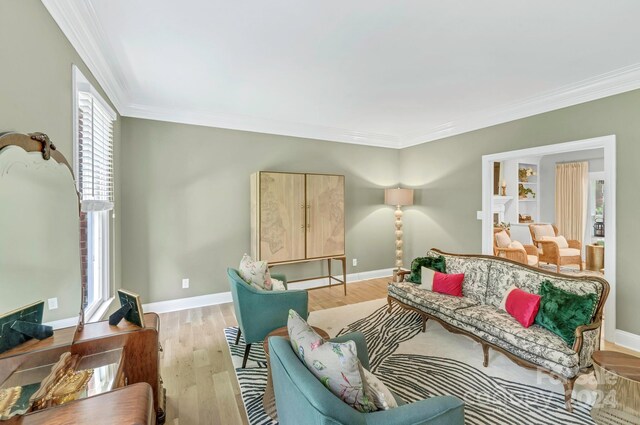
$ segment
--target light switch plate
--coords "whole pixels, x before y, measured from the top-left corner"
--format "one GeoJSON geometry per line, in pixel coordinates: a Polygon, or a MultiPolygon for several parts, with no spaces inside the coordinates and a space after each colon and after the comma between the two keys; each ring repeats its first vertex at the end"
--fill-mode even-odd
{"type": "Polygon", "coordinates": [[[48,306],[49,310],[54,310],[58,308],[58,299],[56,298],[52,298],[48,299],[48,306]]]}
{"type": "Polygon", "coordinates": [[[358,265],[358,261],[355,257],[353,260],[352,258],[352,266],[354,266],[354,267],[358,265]]]}
{"type": "Polygon", "coordinates": [[[182,288],[185,289],[189,288],[189,280],[188,278],[184,278],[183,280],[182,278],[182,288]]]}

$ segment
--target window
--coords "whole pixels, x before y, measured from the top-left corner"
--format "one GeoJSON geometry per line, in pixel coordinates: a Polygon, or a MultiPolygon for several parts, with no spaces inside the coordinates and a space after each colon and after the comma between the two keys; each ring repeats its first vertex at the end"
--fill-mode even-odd
{"type": "Polygon", "coordinates": [[[595,224],[604,222],[605,207],[604,202],[604,189],[605,185],[604,176],[604,172],[591,172],[589,175],[589,194],[588,198],[589,206],[589,226],[588,231],[593,241],[600,237],[595,234],[595,224]]]}
{"type": "Polygon", "coordinates": [[[81,236],[82,284],[86,288],[84,304],[86,317],[90,319],[110,295],[112,262],[111,245],[112,211],[114,207],[113,154],[113,127],[116,117],[115,113],[76,67],[73,68],[74,85],[75,147],[74,164],[77,183],[81,201],[81,236]]]}

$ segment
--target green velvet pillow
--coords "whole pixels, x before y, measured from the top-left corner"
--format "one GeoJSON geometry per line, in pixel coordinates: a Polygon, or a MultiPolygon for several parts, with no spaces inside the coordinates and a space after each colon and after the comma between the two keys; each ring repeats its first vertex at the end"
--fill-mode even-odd
{"type": "Polygon", "coordinates": [[[445,257],[441,256],[435,257],[419,257],[413,260],[411,264],[411,273],[407,279],[407,281],[412,282],[417,284],[421,284],[421,268],[423,266],[442,273],[446,273],[445,257]]]}
{"type": "Polygon", "coordinates": [[[535,319],[535,323],[558,335],[572,348],[575,338],[575,331],[577,327],[591,323],[592,317],[597,301],[597,295],[593,293],[584,295],[579,295],[571,293],[556,287],[550,281],[544,280],[541,285],[538,294],[542,296],[539,310],[535,319]]]}

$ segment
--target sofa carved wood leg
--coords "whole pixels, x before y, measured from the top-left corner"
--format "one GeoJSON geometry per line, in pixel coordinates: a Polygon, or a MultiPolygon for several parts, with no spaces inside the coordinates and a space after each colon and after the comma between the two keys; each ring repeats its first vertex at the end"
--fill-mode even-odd
{"type": "Polygon", "coordinates": [[[569,412],[573,412],[572,399],[572,394],[575,381],[575,378],[564,382],[563,383],[565,391],[565,402],[566,410],[569,412]]]}
{"type": "Polygon", "coordinates": [[[238,327],[238,331],[235,342],[235,345],[238,345],[240,339],[241,333],[240,327],[239,329],[238,327]]]}
{"type": "Polygon", "coordinates": [[[423,314],[422,317],[422,331],[423,333],[426,332],[426,323],[428,319],[428,317],[427,316],[423,314]]]}
{"type": "Polygon", "coordinates": [[[388,297],[388,308],[387,313],[391,313],[392,309],[392,298],[390,297],[388,297]]]}
{"type": "Polygon", "coordinates": [[[251,346],[251,344],[247,344],[245,350],[244,356],[243,359],[242,368],[244,369],[246,366],[251,346]]]}
{"type": "Polygon", "coordinates": [[[489,361],[489,346],[485,344],[482,344],[484,360],[483,358],[483,365],[484,367],[488,367],[489,361]]]}

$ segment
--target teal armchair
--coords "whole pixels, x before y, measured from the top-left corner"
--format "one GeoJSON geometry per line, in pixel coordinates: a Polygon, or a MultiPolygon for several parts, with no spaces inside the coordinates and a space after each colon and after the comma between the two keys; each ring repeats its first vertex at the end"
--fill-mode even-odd
{"type": "MultiPolygon", "coordinates": [[[[278,415],[279,425],[294,425],[302,423],[317,425],[335,425],[339,424],[352,425],[464,425],[464,403],[458,398],[451,396],[439,396],[408,404],[396,397],[399,407],[388,410],[369,413],[361,413],[346,404],[327,389],[306,367],[299,359],[292,349],[289,341],[281,337],[269,337],[270,365],[278,415]]],[[[339,342],[350,340],[355,341],[359,358],[365,368],[369,368],[369,360],[364,335],[358,331],[332,340],[339,342]]]]}
{"type": "MultiPolygon", "coordinates": [[[[245,368],[251,347],[251,344],[262,341],[271,331],[287,325],[289,309],[294,309],[301,317],[308,318],[308,294],[306,290],[266,291],[253,287],[245,282],[234,268],[228,268],[227,272],[236,316],[239,326],[239,331],[235,343],[238,344],[240,335],[244,335],[246,345],[242,367],[245,368]]],[[[284,275],[272,274],[273,279],[282,280],[287,288],[286,278],[284,275]]]]}

